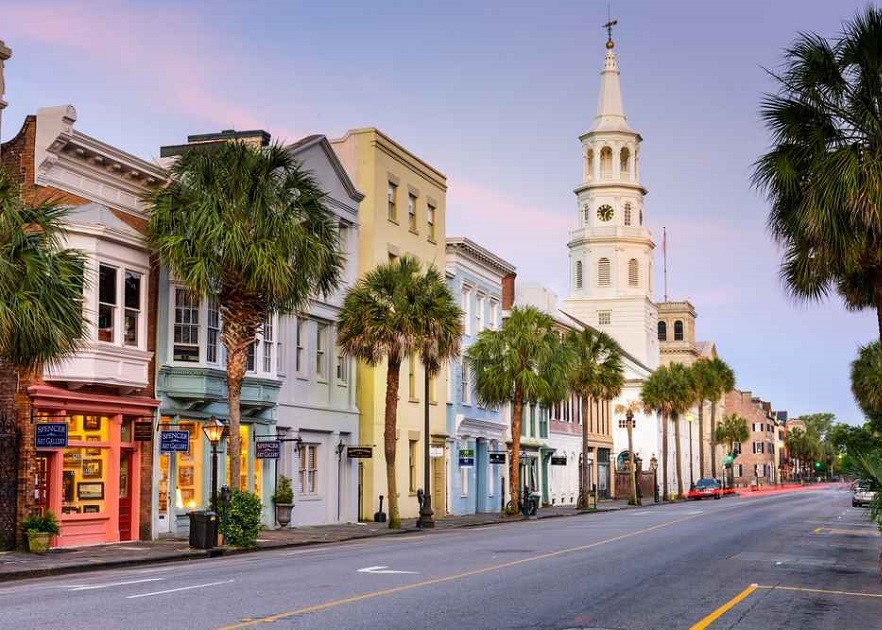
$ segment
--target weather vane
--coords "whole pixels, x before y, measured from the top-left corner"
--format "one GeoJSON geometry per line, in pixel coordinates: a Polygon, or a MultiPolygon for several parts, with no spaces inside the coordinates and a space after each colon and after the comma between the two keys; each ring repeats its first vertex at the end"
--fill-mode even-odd
{"type": "Polygon", "coordinates": [[[612,37],[612,28],[618,24],[617,20],[611,19],[610,3],[608,1],[608,19],[607,23],[602,26],[607,30],[608,38],[606,45],[607,48],[610,49],[614,48],[614,43],[612,37]]]}

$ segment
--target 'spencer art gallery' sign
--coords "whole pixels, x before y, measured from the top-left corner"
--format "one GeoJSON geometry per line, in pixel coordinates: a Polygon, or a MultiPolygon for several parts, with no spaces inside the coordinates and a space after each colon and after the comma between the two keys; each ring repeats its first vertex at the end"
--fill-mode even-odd
{"type": "Polygon", "coordinates": [[[189,439],[190,435],[188,431],[172,430],[165,430],[160,432],[160,453],[184,452],[188,452],[189,448],[189,439]]]}
{"type": "Polygon", "coordinates": [[[39,423],[35,425],[35,448],[40,449],[63,448],[67,447],[68,435],[68,427],[66,422],[51,422],[47,423],[39,423]]]}
{"type": "Polygon", "coordinates": [[[280,459],[280,440],[259,440],[255,442],[255,455],[257,459],[280,459]]]}

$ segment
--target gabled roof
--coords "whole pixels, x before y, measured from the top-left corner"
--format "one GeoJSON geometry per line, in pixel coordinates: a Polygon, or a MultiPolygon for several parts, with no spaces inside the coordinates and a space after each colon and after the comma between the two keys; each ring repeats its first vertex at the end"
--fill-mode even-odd
{"type": "Polygon", "coordinates": [[[358,202],[364,199],[364,194],[357,189],[334,151],[326,136],[319,134],[314,134],[305,137],[287,146],[290,152],[294,155],[305,151],[311,147],[318,145],[327,157],[332,167],[352,200],[358,202]]]}
{"type": "Polygon", "coordinates": [[[70,224],[72,230],[76,231],[76,226],[91,228],[88,232],[102,233],[112,240],[117,240],[129,245],[135,244],[143,246],[144,236],[139,232],[116,216],[108,207],[98,203],[91,203],[73,208],[66,218],[66,223],[70,224]]]}

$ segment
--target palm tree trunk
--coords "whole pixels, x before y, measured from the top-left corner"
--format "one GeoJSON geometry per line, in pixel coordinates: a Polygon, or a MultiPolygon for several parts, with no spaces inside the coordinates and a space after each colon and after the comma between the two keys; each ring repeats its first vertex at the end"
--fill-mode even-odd
{"type": "Polygon", "coordinates": [[[700,479],[705,477],[704,453],[704,420],[703,416],[704,404],[704,400],[700,400],[698,406],[698,416],[699,452],[699,477],[700,479]]]}
{"type": "Polygon", "coordinates": [[[877,318],[877,324],[880,340],[880,351],[882,351],[882,272],[877,272],[874,276],[873,288],[874,294],[874,302],[877,318]]]}
{"type": "Polygon", "coordinates": [[[400,529],[400,515],[398,497],[395,461],[396,461],[397,435],[397,408],[401,361],[400,358],[390,355],[387,367],[387,382],[385,404],[384,427],[384,450],[386,469],[389,518],[389,529],[400,529]]]}
{"type": "Polygon", "coordinates": [[[590,485],[588,460],[589,446],[589,428],[587,420],[590,410],[590,399],[586,396],[581,396],[582,428],[582,455],[580,469],[580,494],[578,503],[578,507],[584,509],[588,508],[590,495],[590,485]]]}
{"type": "Polygon", "coordinates": [[[683,497],[683,485],[682,474],[681,451],[679,416],[675,414],[673,416],[674,423],[675,443],[675,463],[677,482],[677,498],[679,499],[683,497]]]}
{"type": "Polygon", "coordinates": [[[520,439],[523,409],[523,400],[521,390],[516,390],[515,393],[512,408],[511,430],[512,432],[512,452],[509,463],[510,468],[509,473],[510,491],[511,501],[515,511],[518,511],[520,493],[519,480],[520,439]]]}
{"type": "Polygon", "coordinates": [[[241,390],[247,367],[247,345],[239,344],[227,344],[227,376],[229,415],[229,434],[230,487],[234,490],[242,490],[241,483],[241,441],[240,432],[241,410],[241,390]]]}
{"type": "Polygon", "coordinates": [[[711,418],[710,422],[711,440],[711,469],[713,478],[717,478],[716,455],[717,444],[716,439],[716,422],[715,418],[716,406],[716,401],[711,401],[711,418]]]}
{"type": "Polygon", "coordinates": [[[662,413],[662,457],[663,479],[663,501],[669,501],[668,471],[668,428],[667,424],[668,420],[666,415],[662,413]]]}
{"type": "Polygon", "coordinates": [[[629,503],[633,505],[637,505],[636,478],[636,464],[633,449],[633,445],[632,428],[633,420],[629,421],[626,420],[627,427],[628,445],[630,464],[630,476],[631,494],[629,503]]]}

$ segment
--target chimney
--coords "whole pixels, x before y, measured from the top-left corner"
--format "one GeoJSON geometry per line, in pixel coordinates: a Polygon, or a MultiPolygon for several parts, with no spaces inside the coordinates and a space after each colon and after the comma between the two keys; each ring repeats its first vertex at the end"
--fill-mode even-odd
{"type": "Polygon", "coordinates": [[[502,278],[502,309],[505,311],[511,310],[515,299],[515,283],[516,273],[513,272],[502,278]]]}
{"type": "Polygon", "coordinates": [[[4,42],[0,39],[0,136],[2,136],[2,116],[3,110],[7,106],[7,102],[3,99],[5,92],[4,69],[4,62],[11,57],[12,53],[11,49],[6,46],[4,42]]]}
{"type": "Polygon", "coordinates": [[[160,158],[169,158],[178,156],[195,145],[209,145],[236,140],[252,146],[261,147],[267,146],[270,142],[271,137],[269,133],[263,130],[237,131],[230,129],[215,133],[211,133],[191,135],[187,136],[187,144],[164,146],[160,148],[160,158]]]}

